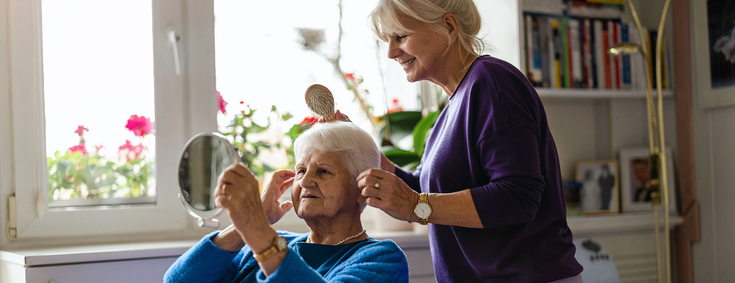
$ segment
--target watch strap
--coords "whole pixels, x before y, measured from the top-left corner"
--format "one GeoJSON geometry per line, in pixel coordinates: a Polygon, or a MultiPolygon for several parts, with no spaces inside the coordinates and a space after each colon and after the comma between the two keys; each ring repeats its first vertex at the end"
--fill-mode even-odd
{"type": "Polygon", "coordinates": [[[256,261],[261,262],[265,261],[274,255],[281,251],[285,250],[285,248],[281,248],[278,244],[279,239],[283,238],[285,241],[285,237],[278,235],[280,236],[275,237],[273,242],[271,246],[265,250],[259,253],[254,253],[254,257],[256,261]]]}
{"type": "Polygon", "coordinates": [[[420,196],[419,203],[428,203],[428,193],[421,193],[420,196]]]}
{"type": "MultiPolygon", "coordinates": [[[[421,193],[420,196],[419,203],[418,201],[417,205],[421,203],[426,203],[428,206],[428,193],[421,193]]],[[[428,217],[426,218],[417,217],[419,218],[419,223],[422,225],[428,225],[428,217]]]]}

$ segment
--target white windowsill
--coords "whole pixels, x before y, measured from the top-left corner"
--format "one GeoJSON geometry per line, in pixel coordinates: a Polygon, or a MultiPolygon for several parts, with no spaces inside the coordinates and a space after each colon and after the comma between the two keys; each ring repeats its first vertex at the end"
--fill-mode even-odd
{"type": "MultiPolygon", "coordinates": [[[[43,266],[126,260],[172,257],[178,257],[195,244],[198,240],[187,240],[185,241],[174,241],[116,244],[77,246],[46,248],[29,248],[14,250],[0,250],[0,261],[21,265],[27,268],[43,266]]],[[[368,232],[369,236],[379,240],[390,238],[403,249],[416,248],[423,248],[428,249],[428,234],[416,234],[410,231],[401,232],[368,232]]]]}

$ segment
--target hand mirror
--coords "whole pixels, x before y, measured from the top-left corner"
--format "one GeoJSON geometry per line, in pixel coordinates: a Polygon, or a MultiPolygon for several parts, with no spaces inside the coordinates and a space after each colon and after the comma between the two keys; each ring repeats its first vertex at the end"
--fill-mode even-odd
{"type": "Polygon", "coordinates": [[[222,212],[222,208],[215,207],[214,195],[218,177],[229,166],[238,162],[239,156],[233,145],[222,135],[218,133],[201,133],[190,139],[185,146],[180,156],[178,170],[178,178],[180,189],[179,197],[188,213],[197,218],[199,227],[218,228],[220,222],[214,218],[222,212]]]}

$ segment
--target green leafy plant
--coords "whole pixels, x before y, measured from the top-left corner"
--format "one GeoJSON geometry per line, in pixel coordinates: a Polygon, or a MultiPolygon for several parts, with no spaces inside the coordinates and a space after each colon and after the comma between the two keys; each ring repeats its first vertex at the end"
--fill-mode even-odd
{"type": "Polygon", "coordinates": [[[128,139],[124,145],[119,147],[117,163],[101,153],[102,145],[95,146],[94,152],[88,152],[84,135],[89,129],[80,125],[75,132],[79,137],[79,143],[63,152],[57,150],[52,157],[47,157],[48,181],[48,196],[50,200],[57,200],[126,197],[136,197],[147,196],[154,193],[153,187],[148,184],[153,180],[155,163],[146,156],[147,149],[143,144],[144,137],[152,133],[153,123],[147,118],[143,116],[132,115],[125,126],[141,140],[138,144],[134,144],[128,139]]]}
{"type": "MultiPolygon", "coordinates": [[[[271,126],[271,119],[269,114],[266,125],[260,125],[253,120],[256,109],[252,109],[249,105],[245,105],[246,109],[235,115],[231,121],[225,128],[222,134],[230,138],[232,143],[237,149],[241,156],[241,161],[254,173],[261,176],[267,172],[273,172],[278,168],[273,168],[260,160],[260,155],[264,150],[281,149],[285,146],[280,142],[270,142],[263,139],[258,139],[255,135],[261,134],[268,130],[271,126]]],[[[272,106],[269,112],[276,115],[280,121],[286,121],[292,118],[291,113],[280,114],[277,110],[276,106],[272,106]]]]}
{"type": "MultiPolygon", "coordinates": [[[[313,117],[307,117],[301,123],[293,125],[283,136],[279,131],[280,127],[274,127],[292,119],[294,117],[288,112],[284,113],[280,113],[275,105],[272,105],[265,125],[257,123],[254,118],[257,111],[242,101],[240,103],[245,109],[236,114],[227,126],[219,131],[226,136],[237,149],[241,157],[241,161],[255,174],[261,176],[268,172],[272,172],[280,168],[274,168],[263,162],[261,154],[265,151],[276,151],[281,150],[286,156],[288,163],[285,168],[293,168],[295,164],[295,159],[293,149],[293,141],[304,131],[310,127],[312,123],[317,119],[313,117]],[[271,134],[277,137],[274,139],[264,139],[263,136],[269,130],[277,131],[271,134]],[[272,116],[276,116],[276,121],[271,121],[272,116]]],[[[220,105],[219,110],[222,114],[226,114],[226,107],[227,103],[218,91],[220,105]]]]}
{"type": "MultiPolygon", "coordinates": [[[[412,148],[408,148],[404,149],[397,146],[385,146],[381,150],[386,157],[398,166],[408,170],[414,170],[419,164],[424,151],[427,135],[432,128],[440,112],[438,111],[431,112],[423,118],[420,111],[397,111],[385,115],[381,117],[381,121],[387,118],[390,125],[390,140],[399,141],[410,135],[412,138],[412,148]]],[[[379,136],[380,140],[384,138],[384,126],[382,126],[379,136]]]]}

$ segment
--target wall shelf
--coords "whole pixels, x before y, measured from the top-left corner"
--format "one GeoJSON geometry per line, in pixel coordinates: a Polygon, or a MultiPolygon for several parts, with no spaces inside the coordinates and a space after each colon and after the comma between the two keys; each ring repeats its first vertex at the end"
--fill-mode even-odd
{"type": "MultiPolygon", "coordinates": [[[[567,217],[568,225],[576,238],[579,235],[623,233],[646,231],[654,231],[653,212],[638,212],[636,213],[627,213],[603,215],[572,217],[567,217]]],[[[670,227],[673,231],[674,227],[683,223],[683,218],[678,215],[670,215],[670,227]]],[[[664,218],[662,214],[659,214],[660,220],[660,228],[664,230],[664,218]]]]}
{"type": "MultiPolygon", "coordinates": [[[[625,98],[645,99],[646,95],[645,90],[610,90],[588,89],[559,89],[537,88],[536,90],[541,98],[562,98],[585,99],[602,99],[625,98]]],[[[673,98],[674,94],[672,90],[665,90],[662,92],[664,98],[673,98]]],[[[658,97],[655,89],[653,93],[654,98],[658,97]]]]}

